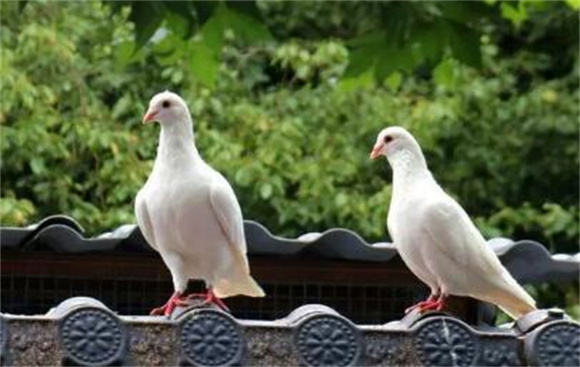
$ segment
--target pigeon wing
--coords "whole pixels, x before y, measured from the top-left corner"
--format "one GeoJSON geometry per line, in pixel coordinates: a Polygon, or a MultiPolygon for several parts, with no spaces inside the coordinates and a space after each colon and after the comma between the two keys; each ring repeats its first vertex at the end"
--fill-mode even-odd
{"type": "Polygon", "coordinates": [[[214,181],[210,190],[210,198],[211,206],[219,222],[220,226],[228,241],[236,257],[243,259],[244,267],[248,269],[248,263],[246,257],[247,248],[244,233],[242,213],[236,197],[232,189],[225,179],[220,175],[218,180],[214,181]]]}
{"type": "Polygon", "coordinates": [[[154,249],[158,251],[155,241],[154,236],[153,228],[144,196],[143,191],[139,191],[135,203],[135,212],[138,225],[144,237],[150,246],[154,249]]]}
{"type": "Polygon", "coordinates": [[[428,246],[434,246],[430,262],[434,272],[441,276],[442,282],[446,284],[451,293],[460,292],[464,295],[469,295],[496,304],[511,316],[515,318],[535,309],[535,302],[517,282],[502,265],[498,258],[462,208],[454,200],[447,196],[441,200],[432,201],[424,210],[421,228],[428,246]]]}
{"type": "Polygon", "coordinates": [[[483,237],[471,221],[463,209],[452,199],[447,197],[437,200],[432,200],[424,209],[421,222],[421,229],[427,240],[431,244],[454,264],[461,267],[470,267],[470,271],[486,273],[490,275],[503,271],[503,267],[495,254],[485,241],[483,237]]]}

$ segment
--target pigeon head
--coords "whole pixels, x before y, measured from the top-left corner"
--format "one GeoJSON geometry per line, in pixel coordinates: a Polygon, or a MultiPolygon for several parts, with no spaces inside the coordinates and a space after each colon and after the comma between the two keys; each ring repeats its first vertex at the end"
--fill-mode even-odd
{"type": "Polygon", "coordinates": [[[158,122],[163,125],[175,123],[179,121],[188,121],[191,117],[188,109],[182,98],[178,95],[168,91],[167,91],[156,94],[150,101],[149,106],[147,111],[143,118],[143,123],[147,123],[158,122]]]}
{"type": "Polygon", "coordinates": [[[370,159],[375,159],[382,155],[387,157],[392,166],[395,167],[399,161],[407,163],[411,160],[420,162],[425,166],[425,162],[423,154],[419,145],[413,136],[404,128],[398,126],[394,126],[383,129],[378,135],[376,142],[370,154],[370,159]]]}

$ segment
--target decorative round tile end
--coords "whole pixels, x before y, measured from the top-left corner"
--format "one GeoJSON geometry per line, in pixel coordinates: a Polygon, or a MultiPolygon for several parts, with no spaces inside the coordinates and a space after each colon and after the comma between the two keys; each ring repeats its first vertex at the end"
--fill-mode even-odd
{"type": "Polygon", "coordinates": [[[180,334],[182,354],[186,363],[195,366],[223,366],[240,365],[244,350],[244,339],[239,326],[232,317],[220,311],[209,309],[198,309],[183,317],[180,334]]]}
{"type": "Polygon", "coordinates": [[[350,322],[339,316],[327,314],[318,314],[307,319],[298,325],[295,336],[295,341],[301,360],[310,366],[351,366],[357,364],[361,351],[361,343],[358,331],[350,322]]]}
{"type": "Polygon", "coordinates": [[[468,327],[461,322],[449,317],[433,317],[422,322],[416,331],[415,340],[415,348],[422,365],[427,366],[468,366],[473,365],[479,346],[478,340],[468,327]]]}
{"type": "Polygon", "coordinates": [[[125,342],[123,326],[116,316],[109,312],[99,308],[94,308],[81,308],[67,314],[61,321],[60,333],[61,341],[65,353],[72,363],[79,365],[98,365],[100,366],[111,365],[121,360],[125,351],[125,342]]]}
{"type": "Polygon", "coordinates": [[[526,354],[531,365],[540,366],[580,366],[580,325],[570,321],[555,321],[547,324],[526,337],[526,354]]]}

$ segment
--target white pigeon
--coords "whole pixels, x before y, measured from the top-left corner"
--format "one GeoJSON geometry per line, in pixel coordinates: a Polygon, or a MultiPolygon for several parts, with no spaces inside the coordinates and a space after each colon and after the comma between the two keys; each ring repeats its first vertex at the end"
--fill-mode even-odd
{"type": "Polygon", "coordinates": [[[370,157],[374,159],[382,155],[386,156],[393,170],[393,190],[387,222],[389,232],[403,261],[416,276],[430,287],[431,293],[428,299],[408,309],[419,308],[420,312],[430,309],[442,310],[448,295],[467,296],[495,304],[512,317],[517,318],[535,309],[535,302],[501,264],[499,260],[461,206],[438,185],[428,168],[420,146],[411,134],[403,128],[394,126],[384,129],[379,133],[370,157]]]}
{"type": "Polygon", "coordinates": [[[188,298],[184,294],[189,279],[200,279],[206,282],[207,293],[203,294],[207,302],[211,302],[227,310],[220,298],[239,295],[263,298],[264,292],[251,276],[248,261],[241,209],[232,188],[224,177],[203,161],[194,143],[193,122],[186,103],[176,94],[166,91],[153,96],[142,123],[160,122],[161,128],[157,155],[153,169],[146,183],[136,197],[135,210],[138,224],[149,245],[159,253],[171,273],[175,292],[164,306],[155,309],[150,313],[170,315],[175,307],[186,304],[188,298]]]}

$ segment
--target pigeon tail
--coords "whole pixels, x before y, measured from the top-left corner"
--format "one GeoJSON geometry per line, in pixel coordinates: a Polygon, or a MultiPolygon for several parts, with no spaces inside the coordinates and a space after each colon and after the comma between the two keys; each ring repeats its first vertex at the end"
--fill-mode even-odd
{"type": "Polygon", "coordinates": [[[253,297],[263,297],[266,295],[262,289],[252,277],[248,273],[248,275],[241,277],[236,277],[235,281],[233,282],[226,279],[222,279],[216,282],[213,286],[213,290],[216,296],[220,298],[224,298],[239,295],[243,295],[253,297]]]}
{"type": "Polygon", "coordinates": [[[483,299],[486,301],[496,304],[504,312],[514,319],[517,319],[530,312],[536,310],[536,305],[534,299],[522,288],[516,284],[516,288],[512,286],[510,290],[500,290],[489,296],[489,299],[483,299]]]}

